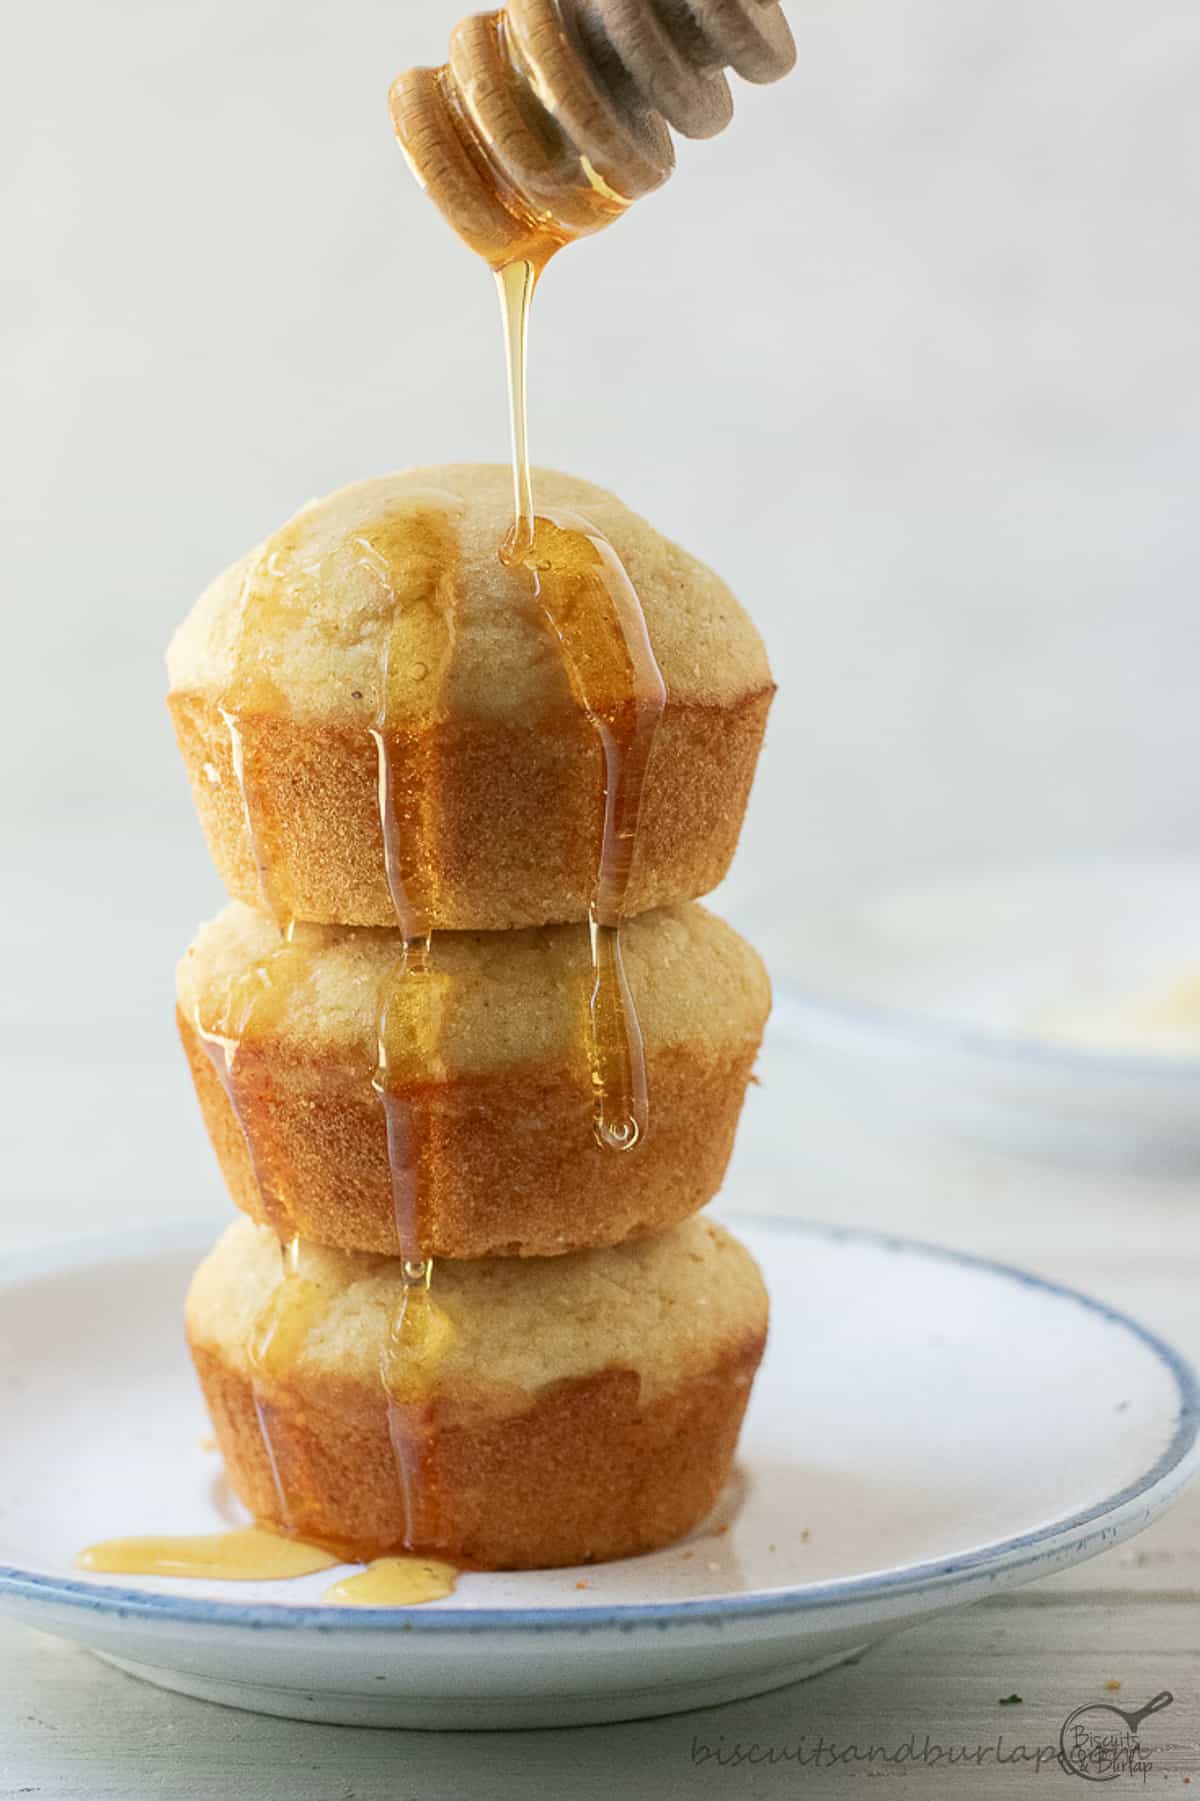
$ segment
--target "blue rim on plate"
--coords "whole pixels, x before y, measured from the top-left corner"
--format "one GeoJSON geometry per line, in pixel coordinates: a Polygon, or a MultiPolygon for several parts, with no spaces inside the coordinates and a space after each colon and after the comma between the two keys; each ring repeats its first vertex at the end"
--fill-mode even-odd
{"type": "MultiPolygon", "coordinates": [[[[159,1618],[195,1625],[284,1630],[312,1629],[322,1634],[389,1631],[428,1633],[571,1630],[717,1623],[792,1613],[802,1608],[838,1606],[966,1580],[1002,1570],[1018,1560],[1024,1569],[1055,1556],[1065,1539],[1080,1533],[1080,1545],[1110,1537],[1114,1516],[1175,1475],[1164,1502],[1180,1490],[1200,1465],[1200,1380],[1189,1362],[1167,1341],[1120,1310],[1068,1286],[996,1260],[888,1233],[769,1215],[737,1213],[734,1226],[869,1245],[975,1269],[1069,1301],[1130,1333],[1168,1370],[1178,1394],[1178,1418],[1170,1442],[1143,1475],[1089,1507],[1037,1529],[953,1557],[894,1570],[762,1592],[684,1601],[548,1608],[343,1609],[326,1605],[246,1604],[106,1586],[0,1565],[0,1597],[40,1600],[124,1617],[159,1618]]],[[[109,1235],[0,1259],[0,1289],[87,1263],[189,1248],[215,1223],[207,1220],[109,1235]]]]}

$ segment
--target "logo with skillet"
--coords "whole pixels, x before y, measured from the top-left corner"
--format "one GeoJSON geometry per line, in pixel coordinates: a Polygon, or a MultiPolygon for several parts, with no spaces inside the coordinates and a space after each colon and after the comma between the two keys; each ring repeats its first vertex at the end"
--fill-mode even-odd
{"type": "Polygon", "coordinates": [[[1059,1761],[1064,1771],[1093,1782],[1106,1782],[1122,1775],[1146,1775],[1152,1767],[1151,1760],[1139,1737],[1142,1721],[1172,1704],[1174,1697],[1170,1691],[1161,1691],[1139,1709],[1126,1710],[1109,1703],[1091,1703],[1078,1708],[1068,1715],[1060,1731],[1059,1761]]]}

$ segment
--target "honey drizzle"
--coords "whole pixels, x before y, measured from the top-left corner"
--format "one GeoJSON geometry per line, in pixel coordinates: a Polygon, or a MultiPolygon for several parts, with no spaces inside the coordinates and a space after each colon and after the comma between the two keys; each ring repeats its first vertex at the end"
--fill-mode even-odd
{"type": "MultiPolygon", "coordinates": [[[[578,33],[533,27],[527,11],[472,15],[451,34],[449,60],[439,68],[409,70],[395,81],[389,97],[394,127],[411,169],[470,248],[483,257],[496,277],[505,329],[512,443],[513,525],[500,551],[502,561],[521,572],[560,645],[573,693],[601,743],[605,787],[601,846],[588,923],[592,975],[587,1026],[595,1137],[605,1148],[631,1150],[649,1126],[644,1044],[623,964],[620,936],[647,768],[666,696],[638,597],[613,548],[585,521],[563,513],[535,513],[528,453],[526,362],[530,303],[541,272],[560,248],[620,217],[637,196],[663,181],[674,161],[669,132],[656,109],[640,107],[620,124],[592,43],[581,62],[578,33]],[[587,116],[607,147],[601,171],[565,120],[587,116]],[[567,108],[558,85],[572,69],[567,108]]],[[[701,90],[729,56],[713,54],[709,37],[690,19],[687,54],[702,57],[693,77],[701,90]]],[[[771,66],[779,74],[789,65],[780,39],[771,66]]],[[[698,130],[701,122],[688,103],[685,125],[698,130]]],[[[759,55],[755,79],[768,79],[767,65],[759,55]]],[[[719,129],[718,107],[707,123],[719,129]]],[[[745,54],[733,58],[749,74],[745,54]]]]}
{"type": "Polygon", "coordinates": [[[504,322],[510,401],[514,503],[514,523],[501,549],[501,560],[526,575],[531,593],[560,645],[572,692],[600,742],[604,771],[604,806],[600,853],[588,918],[591,983],[588,1007],[588,1043],[595,1137],[603,1147],[631,1151],[646,1134],[649,1111],[643,1038],[624,968],[620,932],[636,844],[646,773],[667,696],[638,596],[613,547],[583,519],[562,510],[535,512],[529,463],[526,395],[528,319],[541,266],[521,260],[495,272],[504,322]]]}
{"type": "Polygon", "coordinates": [[[300,1273],[300,1243],[289,1198],[290,1173],[267,1153],[279,1139],[269,1118],[270,1092],[262,1073],[245,1073],[246,1047],[278,1021],[292,986],[305,973],[307,932],[292,922],[277,944],[235,982],[218,1027],[205,1026],[196,1011],[192,1021],[224,1090],[243,1137],[257,1187],[262,1215],[281,1243],[283,1262],[281,1278],[254,1322],[249,1349],[253,1403],[264,1451],[270,1468],[282,1524],[295,1530],[302,1509],[283,1482],[273,1423],[273,1383],[301,1346],[316,1317],[320,1291],[300,1273]]]}
{"type": "Polygon", "coordinates": [[[238,787],[247,835],[256,870],[260,896],[269,913],[278,923],[281,917],[280,904],[276,893],[273,862],[265,847],[263,822],[269,816],[265,795],[252,775],[248,775],[245,738],[241,721],[237,713],[224,704],[219,711],[229,739],[232,771],[238,787]]]}
{"type": "Polygon", "coordinates": [[[422,1459],[426,1432],[425,1407],[443,1353],[455,1332],[445,1312],[431,1295],[432,1260],[403,1261],[401,1294],[392,1311],[380,1360],[380,1377],[387,1405],[389,1435],[401,1493],[404,1526],[401,1543],[405,1549],[435,1544],[438,1537],[436,1498],[426,1477],[422,1459]]]}
{"type": "MultiPolygon", "coordinates": [[[[280,835],[253,755],[264,718],[281,712],[287,703],[271,670],[284,629],[299,621],[334,557],[346,564],[343,579],[367,579],[381,587],[387,607],[379,702],[371,732],[376,754],[379,815],[385,866],[401,941],[400,956],[379,994],[376,1061],[372,1083],[384,1113],[403,1289],[392,1316],[380,1367],[404,1508],[406,1546],[420,1529],[418,1435],[410,1423],[413,1369],[427,1360],[445,1317],[429,1298],[432,1265],[419,1244],[418,1200],[430,1161],[419,1118],[407,1095],[436,1065],[438,981],[431,962],[431,808],[436,786],[431,777],[424,683],[435,680],[453,650],[456,541],[450,522],[463,503],[456,496],[430,488],[404,494],[399,505],[321,555],[306,542],[304,510],[254,557],[243,580],[234,670],[221,704],[263,901],[279,920],[287,903],[278,871],[280,835]]],[[[254,1324],[249,1351],[255,1410],[283,1524],[293,1533],[303,1526],[304,1497],[287,1493],[279,1451],[278,1382],[294,1364],[320,1313],[321,1291],[303,1272],[303,1252],[279,1172],[269,1169],[263,1145],[272,1142],[272,1132],[259,1133],[236,1076],[243,1036],[256,1024],[282,947],[252,973],[258,986],[221,1035],[197,1027],[243,1131],[266,1219],[282,1243],[283,1273],[254,1324]]]]}
{"type": "Polygon", "coordinates": [[[219,712],[229,738],[232,769],[239,792],[246,831],[257,874],[260,896],[265,908],[281,927],[291,917],[286,898],[279,890],[277,849],[281,828],[270,803],[270,785],[257,777],[258,736],[264,719],[282,711],[282,696],[264,653],[270,645],[273,616],[282,612],[286,592],[275,541],[271,540],[249,559],[239,597],[233,671],[220,701],[219,712]]]}
{"type": "Polygon", "coordinates": [[[433,877],[432,810],[437,790],[429,734],[408,730],[402,707],[407,690],[399,676],[400,634],[415,608],[422,608],[434,623],[441,662],[449,658],[454,640],[456,540],[447,520],[462,503],[431,489],[417,497],[422,505],[405,518],[403,584],[396,583],[396,557],[390,563],[374,550],[376,572],[387,588],[392,608],[392,625],[384,645],[380,702],[371,734],[376,749],[379,814],[386,872],[400,937],[400,956],[382,986],[377,1005],[377,1054],[372,1083],[385,1117],[398,1249],[405,1264],[406,1280],[427,1286],[428,1272],[419,1241],[418,1198],[429,1164],[428,1148],[421,1141],[420,1121],[403,1092],[425,1079],[436,1061],[438,984],[432,958],[433,877]]]}
{"type": "Polygon", "coordinates": [[[298,1235],[281,1245],[282,1265],[280,1278],[255,1319],[248,1348],[254,1408],[260,1435],[272,1476],[283,1526],[291,1533],[303,1531],[304,1495],[293,1495],[284,1479],[277,1443],[276,1410],[278,1406],[276,1384],[294,1368],[304,1344],[320,1317],[322,1298],[321,1287],[305,1273],[302,1260],[303,1245],[298,1235]]]}
{"type": "Polygon", "coordinates": [[[291,1237],[296,1229],[287,1196],[288,1173],[268,1156],[266,1146],[278,1139],[276,1134],[256,1130],[257,1117],[269,1100],[262,1076],[246,1075],[243,1049],[278,1020],[293,981],[301,975],[305,966],[303,929],[291,923],[277,944],[235,981],[218,1025],[206,1026],[196,1008],[191,1022],[223,1089],[245,1142],[264,1220],[281,1240],[291,1237]]]}
{"type": "Polygon", "coordinates": [[[420,1202],[433,1172],[428,1122],[409,1097],[436,1074],[438,1063],[438,1018],[443,986],[432,957],[433,869],[431,810],[437,793],[428,734],[409,733],[397,758],[404,730],[397,644],[407,609],[421,605],[439,625],[445,658],[453,648],[457,546],[447,518],[462,505],[450,496],[435,496],[442,506],[407,522],[404,598],[398,597],[394,566],[383,562],[376,571],[389,586],[394,620],[384,651],[380,705],[372,731],[377,756],[379,809],[386,871],[400,936],[400,956],[382,985],[377,1004],[376,1061],[371,1083],[384,1115],[397,1244],[401,1260],[401,1291],[391,1313],[378,1370],[387,1408],[389,1436],[403,1505],[405,1549],[434,1535],[431,1498],[421,1477],[421,1427],[412,1407],[419,1377],[434,1355],[446,1317],[429,1296],[433,1267],[420,1242],[420,1202]]]}
{"type": "Polygon", "coordinates": [[[419,1116],[398,1085],[406,1074],[411,1081],[414,1064],[424,1047],[431,1047],[437,1033],[434,1024],[434,970],[431,964],[432,933],[414,937],[402,934],[399,959],[384,981],[378,1005],[376,1030],[377,1050],[372,1085],[384,1115],[396,1237],[406,1281],[425,1282],[429,1272],[419,1244],[418,1200],[428,1159],[419,1116]]]}

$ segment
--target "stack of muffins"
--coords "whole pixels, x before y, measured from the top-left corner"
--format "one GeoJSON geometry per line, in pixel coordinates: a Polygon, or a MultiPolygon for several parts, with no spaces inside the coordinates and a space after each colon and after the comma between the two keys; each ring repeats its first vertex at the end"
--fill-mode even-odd
{"type": "MultiPolygon", "coordinates": [[[[564,1565],[646,1551],[686,1533],[709,1509],[727,1475],[767,1327],[767,1299],[754,1261],[731,1235],[696,1214],[720,1187],[769,1006],[768,979],[754,951],[694,900],[721,880],[735,848],[773,688],[758,633],[719,579],[600,489],[544,471],[538,495],[584,514],[615,548],[638,593],[667,696],[647,772],[620,941],[643,1042],[650,1111],[638,1144],[621,1153],[597,1142],[588,1041],[590,909],[604,814],[604,764],[596,731],[572,693],[559,646],[498,551],[508,520],[508,469],[472,465],[413,471],[355,485],[309,507],[207,589],[169,651],[170,705],[201,821],[231,904],[197,936],[178,970],[178,1021],[204,1118],[233,1199],[243,1213],[196,1272],[187,1308],[188,1338],[232,1486],[259,1522],[364,1559],[409,1549],[480,1569],[564,1565]],[[429,949],[403,909],[418,890],[429,949]]],[[[614,718],[628,698],[615,693],[592,705],[614,718]]]]}

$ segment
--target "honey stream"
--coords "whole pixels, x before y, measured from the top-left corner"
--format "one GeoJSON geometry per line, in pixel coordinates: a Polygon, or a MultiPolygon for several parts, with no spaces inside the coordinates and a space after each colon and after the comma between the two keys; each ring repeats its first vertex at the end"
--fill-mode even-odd
{"type": "Polygon", "coordinates": [[[583,519],[560,510],[536,510],[528,452],[527,347],[530,308],[540,269],[525,259],[496,271],[504,325],[511,415],[514,518],[500,554],[507,566],[519,572],[560,648],[572,691],[600,743],[604,781],[599,857],[588,917],[591,982],[588,1006],[588,1040],[595,1134],[601,1146],[621,1152],[634,1149],[648,1128],[648,1099],[643,1038],[623,965],[620,930],[636,846],[646,774],[667,695],[638,596],[613,547],[583,519]]]}

